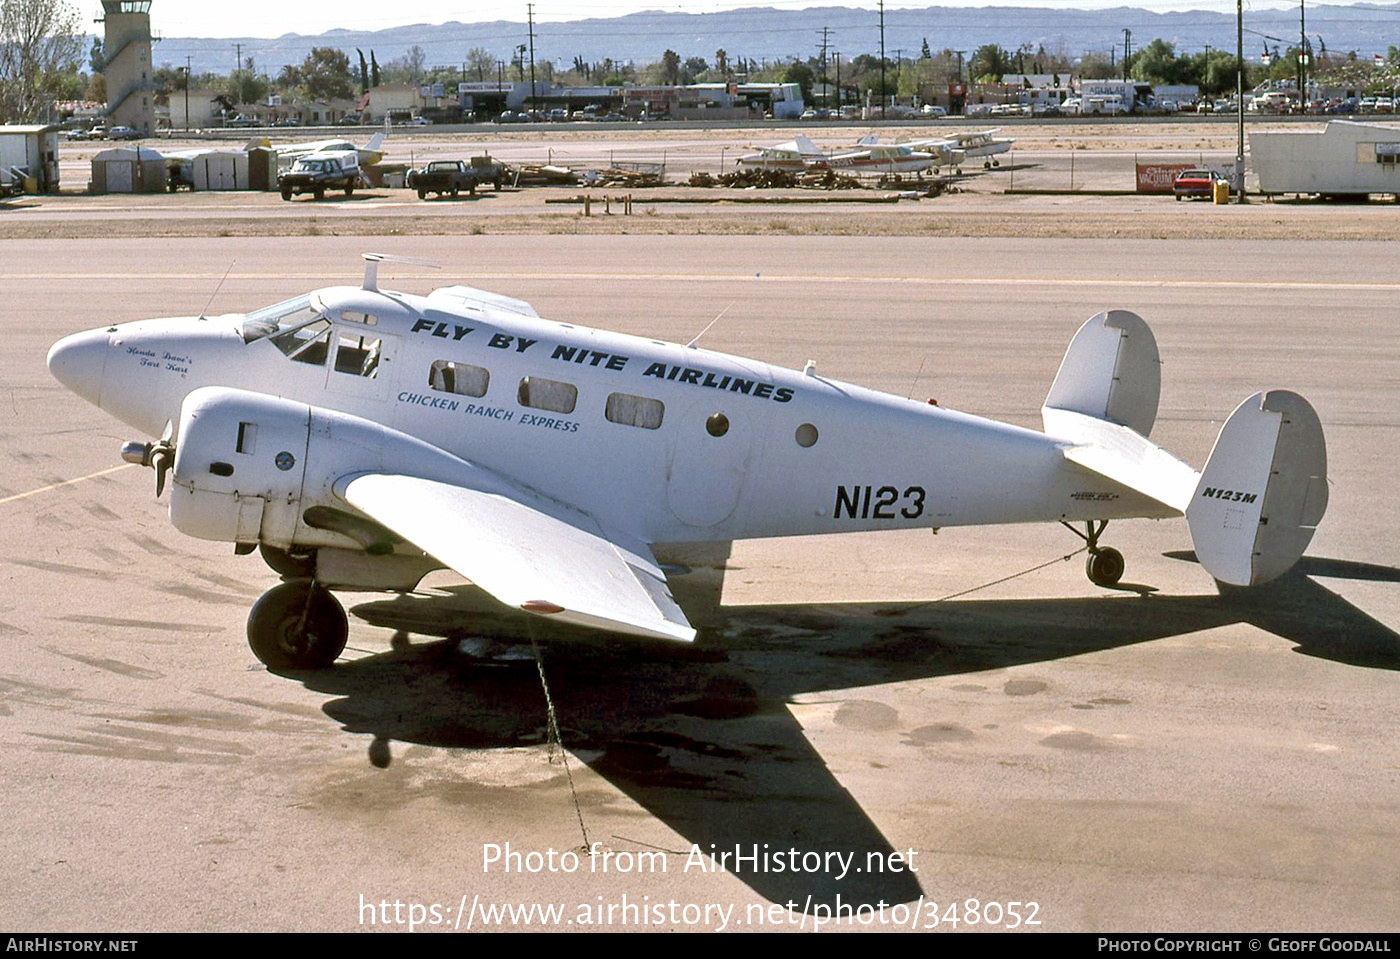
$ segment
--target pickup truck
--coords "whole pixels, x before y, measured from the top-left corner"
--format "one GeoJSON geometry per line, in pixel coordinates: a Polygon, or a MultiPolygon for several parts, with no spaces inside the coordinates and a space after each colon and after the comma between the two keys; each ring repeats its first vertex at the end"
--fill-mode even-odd
{"type": "Polygon", "coordinates": [[[410,188],[415,189],[420,199],[426,199],[427,193],[434,193],[440,197],[447,195],[456,198],[462,190],[474,195],[479,181],[476,170],[465,162],[458,160],[439,160],[430,162],[425,166],[417,170],[410,171],[406,182],[410,188]]]}
{"type": "Polygon", "coordinates": [[[323,199],[327,190],[344,190],[345,196],[350,196],[361,182],[357,151],[353,150],[313,152],[296,159],[289,171],[280,175],[278,181],[279,189],[284,200],[290,200],[292,196],[312,192],[317,200],[323,199]]]}
{"type": "Polygon", "coordinates": [[[505,164],[495,159],[488,154],[471,157],[469,163],[477,178],[479,184],[491,183],[494,190],[499,191],[504,183],[513,176],[513,171],[505,164]]]}

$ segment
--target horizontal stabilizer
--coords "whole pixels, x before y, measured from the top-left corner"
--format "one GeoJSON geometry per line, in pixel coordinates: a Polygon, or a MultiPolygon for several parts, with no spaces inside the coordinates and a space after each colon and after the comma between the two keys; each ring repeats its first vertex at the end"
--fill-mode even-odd
{"type": "Polygon", "coordinates": [[[1160,360],[1155,339],[1145,321],[1129,311],[1113,310],[1098,313],[1083,324],[1070,343],[1042,410],[1067,410],[1125,426],[1144,437],[1149,436],[1157,413],[1160,390],[1160,360]]]}
{"type": "Polygon", "coordinates": [[[1076,412],[1047,408],[1042,411],[1047,434],[1074,443],[1063,451],[1066,459],[1144,495],[1168,507],[1172,516],[1184,513],[1197,486],[1198,474],[1193,468],[1128,427],[1076,412]]]}
{"type": "Polygon", "coordinates": [[[1284,573],[1301,557],[1327,507],[1326,444],[1318,416],[1306,399],[1291,391],[1275,390],[1252,395],[1237,408],[1222,428],[1186,513],[1198,561],[1217,581],[1246,587],[1264,583],[1284,573]]]}

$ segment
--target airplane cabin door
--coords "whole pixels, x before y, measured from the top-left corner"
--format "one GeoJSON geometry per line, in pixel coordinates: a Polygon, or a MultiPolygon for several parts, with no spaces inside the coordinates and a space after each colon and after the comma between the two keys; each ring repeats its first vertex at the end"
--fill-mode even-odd
{"type": "Polygon", "coordinates": [[[393,386],[395,357],[399,338],[383,334],[373,328],[337,324],[333,335],[334,347],[331,353],[327,377],[327,389],[333,392],[379,400],[386,399],[393,386]]]}
{"type": "Polygon", "coordinates": [[[685,410],[680,429],[676,432],[668,463],[667,499],[673,514],[684,523],[697,528],[712,527],[728,519],[739,503],[754,457],[752,427],[749,418],[729,402],[694,404],[685,410]]]}

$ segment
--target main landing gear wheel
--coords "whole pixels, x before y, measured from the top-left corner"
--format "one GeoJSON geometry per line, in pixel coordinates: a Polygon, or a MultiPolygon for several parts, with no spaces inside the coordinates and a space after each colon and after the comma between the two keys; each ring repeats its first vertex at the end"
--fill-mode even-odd
{"type": "Polygon", "coordinates": [[[1095,552],[1091,552],[1086,561],[1086,573],[1091,582],[1102,587],[1112,587],[1118,584],[1125,570],[1125,562],[1121,553],[1114,548],[1100,548],[1095,552]]]}
{"type": "Polygon", "coordinates": [[[1086,574],[1090,581],[1101,587],[1114,587],[1119,583],[1125,571],[1125,562],[1121,553],[1114,548],[1098,546],[1098,540],[1108,524],[1106,521],[1090,521],[1086,523],[1087,532],[1082,533],[1065,521],[1060,523],[1085,540],[1089,553],[1086,562],[1086,574]]]}
{"type": "Polygon", "coordinates": [[[330,591],[309,580],[292,580],[272,588],[255,603],[248,618],[247,631],[250,647],[259,660],[273,670],[323,669],[331,666],[345,647],[348,635],[348,622],[343,607],[330,591]]]}

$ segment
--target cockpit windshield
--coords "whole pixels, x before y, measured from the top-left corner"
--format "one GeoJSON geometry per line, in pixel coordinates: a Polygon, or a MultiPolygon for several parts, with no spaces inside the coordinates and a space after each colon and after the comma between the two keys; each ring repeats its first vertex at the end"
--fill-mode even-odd
{"type": "Polygon", "coordinates": [[[309,294],[297,297],[247,314],[242,324],[241,331],[243,339],[247,343],[300,327],[321,318],[321,313],[312,305],[309,294]]]}

